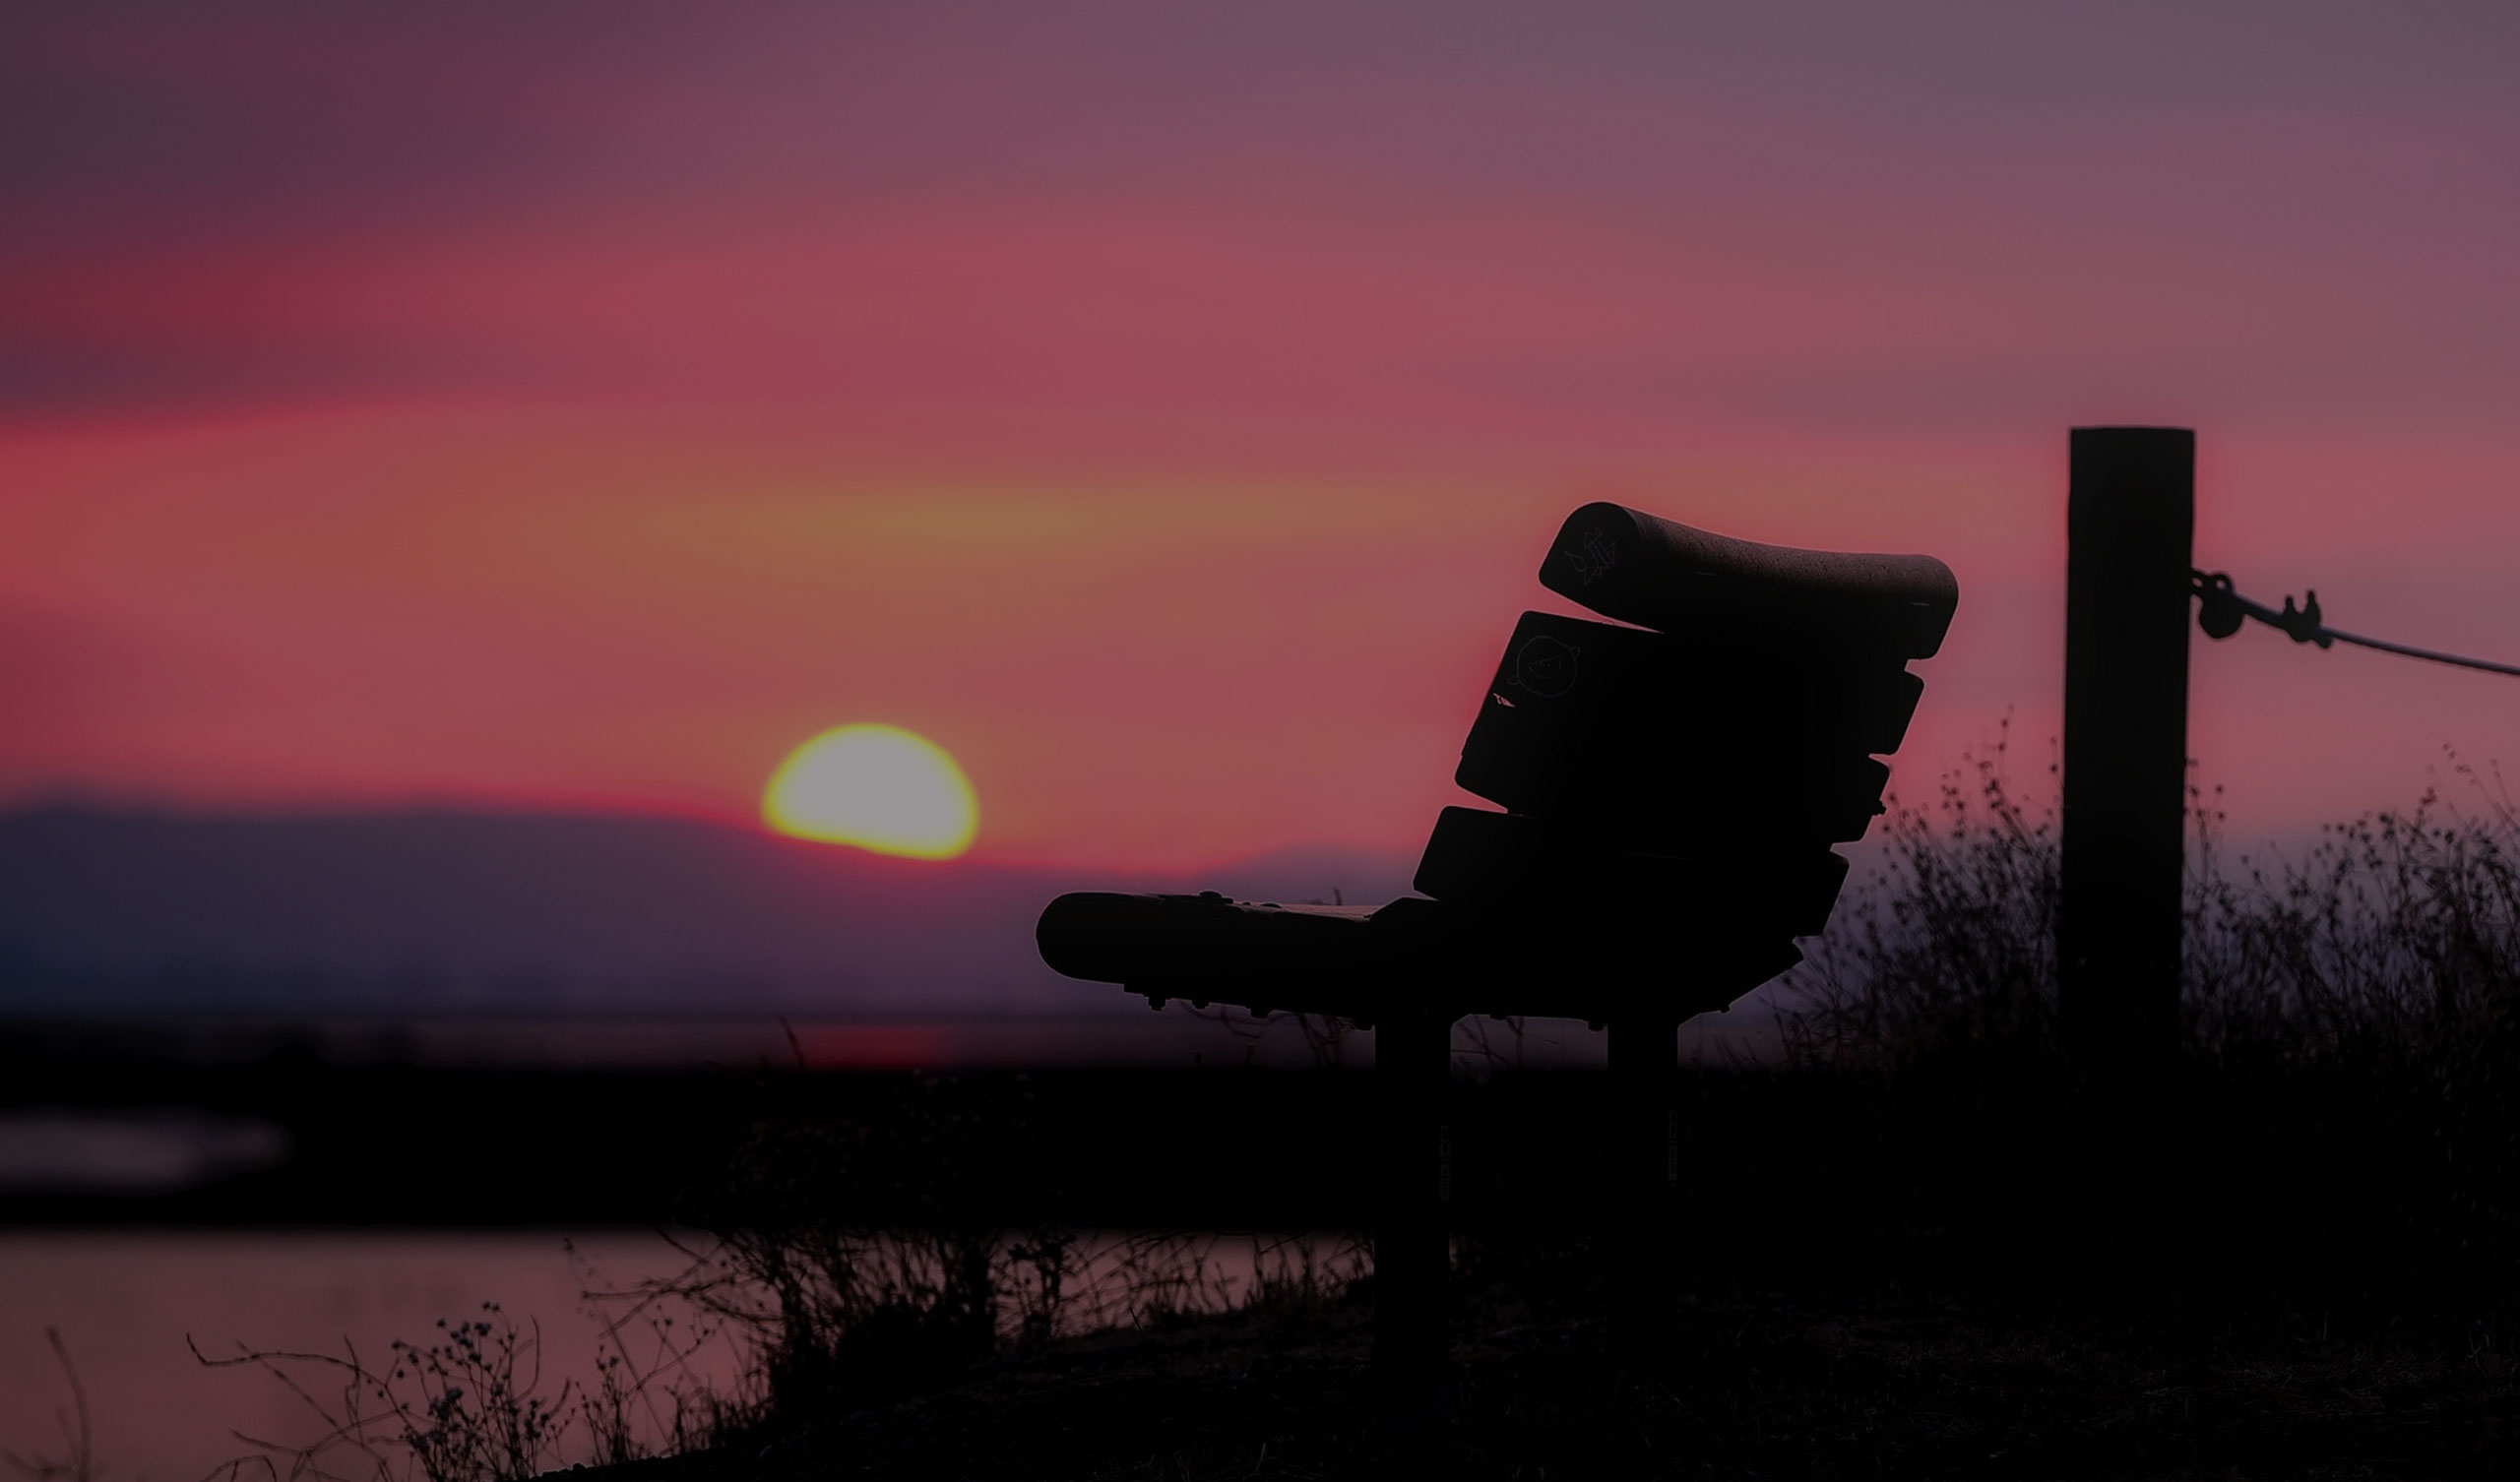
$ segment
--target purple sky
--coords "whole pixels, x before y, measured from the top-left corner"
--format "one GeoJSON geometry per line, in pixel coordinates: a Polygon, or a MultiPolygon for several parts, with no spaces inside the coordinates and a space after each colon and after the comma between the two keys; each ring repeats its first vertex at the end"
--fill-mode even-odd
{"type": "MultiPolygon", "coordinates": [[[[2313,584],[2339,627],[2520,658],[2508,571],[2520,546],[2519,11],[2506,5],[1691,6],[557,6],[55,8],[14,16],[0,80],[0,794],[358,805],[419,798],[650,808],[741,818],[787,746],[845,720],[911,724],[962,757],[981,794],[983,857],[1181,865],[1298,842],[1412,850],[1444,801],[1453,751],[1557,517],[1600,494],[1754,540],[1933,551],[1959,571],[1964,603],[1899,775],[1911,797],[2010,711],[2034,777],[2056,722],[2065,428],[2120,420],[2199,428],[2200,556],[2263,598],[2313,584]]],[[[2487,762],[2520,731],[2520,685],[2249,635],[2198,652],[2192,745],[2242,828],[2270,833],[2415,796],[2445,742],[2487,762]]]]}

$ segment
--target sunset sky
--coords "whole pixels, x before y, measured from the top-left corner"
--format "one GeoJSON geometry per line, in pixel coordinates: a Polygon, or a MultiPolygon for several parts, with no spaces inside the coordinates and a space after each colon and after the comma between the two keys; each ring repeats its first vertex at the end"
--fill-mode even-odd
{"type": "MultiPolygon", "coordinates": [[[[2520,8],[2508,4],[959,5],[20,7],[0,47],[0,807],[64,798],[225,809],[462,806],[754,816],[765,779],[796,743],[849,721],[908,726],[960,758],[980,799],[976,860],[1189,867],[1297,843],[1416,850],[1516,613],[1559,603],[1533,577],[1558,519],[1600,496],[1758,541],[1938,554],[1963,595],[1893,785],[1914,799],[2012,714],[2016,773],[2041,792],[2060,700],[2065,433],[2072,424],[2166,421],[2199,430],[2199,559],[2267,601],[2310,585],[2339,628],[2520,661],[2520,8]]],[[[2520,684],[2251,632],[2196,650],[2191,746],[2244,834],[2413,801],[2447,745],[2520,769],[2520,684]]]]}

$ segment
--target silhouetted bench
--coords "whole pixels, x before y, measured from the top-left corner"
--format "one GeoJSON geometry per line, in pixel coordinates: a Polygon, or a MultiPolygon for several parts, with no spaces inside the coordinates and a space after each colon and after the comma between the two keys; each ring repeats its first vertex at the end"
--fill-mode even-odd
{"type": "Polygon", "coordinates": [[[1794,940],[1823,930],[1849,868],[1830,845],[1859,838],[1880,810],[1888,770],[1922,691],[1907,663],[1937,651],[1957,604],[1955,578],[1934,558],[1804,551],[1730,539],[1616,505],[1596,502],[1568,516],[1539,573],[1544,586],[1614,623],[1531,611],[1518,621],[1464,745],[1455,780],[1504,810],[1442,809],[1413,882],[1419,895],[1369,909],[1228,900],[1221,895],[1072,894],[1050,902],[1037,933],[1045,962],[1066,975],[1119,984],[1161,1007],[1169,999],[1336,1016],[1375,1029],[1389,1193],[1377,1233],[1377,1360],[1391,1404],[1415,1408],[1440,1372],[1450,1136],[1441,1109],[1452,1020],[1471,1014],[1576,1018],[1610,1030],[1611,1069],[1631,1106],[1623,1159],[1636,1192],[1619,1260],[1634,1296],[1625,1317],[1644,1342],[1669,1303],[1668,1268],[1654,1249],[1677,1171],[1670,1090],[1680,1021],[1730,1004],[1801,960],[1794,940]]]}

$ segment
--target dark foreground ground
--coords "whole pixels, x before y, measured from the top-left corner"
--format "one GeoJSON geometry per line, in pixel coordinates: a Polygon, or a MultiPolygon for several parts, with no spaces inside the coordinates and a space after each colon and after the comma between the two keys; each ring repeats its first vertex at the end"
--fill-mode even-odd
{"type": "MultiPolygon", "coordinates": [[[[2520,1073],[2420,1079],[2388,1068],[2177,1070],[2105,1096],[2019,1057],[1881,1073],[1691,1071],[1677,1085],[1682,1197],[1665,1249],[1683,1292],[1662,1363],[1614,1360],[1606,1322],[1638,1299],[1606,1283],[1592,1254],[1621,1103],[1599,1074],[1544,1072],[1464,1078],[1452,1091],[1454,1206],[1461,1249],[1451,1403],[1436,1424],[1396,1429],[1375,1417],[1368,1382],[1371,1290],[1315,1290],[1229,1314],[913,1367],[850,1340],[863,1373],[920,1372],[877,1389],[853,1381],[777,1407],[695,1453],[608,1469],[611,1482],[723,1478],[1728,1477],[2479,1477],[2520,1475],[2520,1073]]],[[[268,1120],[289,1133],[287,1163],[162,1198],[117,1202],[119,1217],[176,1224],[648,1221],[752,1237],[756,1249],[811,1253],[825,1240],[908,1227],[1356,1230],[1377,1190],[1368,1077],[1342,1071],[1095,1072],[949,1077],[771,1072],[549,1076],[284,1061],[211,1069],[43,1056],[13,1063],[14,1100],[44,1107],[178,1105],[268,1120]]],[[[7,1204],[27,1221],[98,1219],[98,1199],[43,1196],[7,1204]]]]}
{"type": "MultiPolygon", "coordinates": [[[[2373,1076],[2162,1076],[2133,1093],[2098,1095],[2025,1066],[1890,1077],[1706,1073],[1681,1084],[1683,1193],[1664,1246],[1682,1292],[1659,1362],[1615,1358],[1607,1321],[1641,1299],[1606,1280],[1597,1259],[1604,1135],[1618,1110],[1599,1078],[1504,1078],[1456,1090],[1460,1260],[1450,1405],[1434,1425],[1398,1429],[1376,1418],[1369,1380],[1370,1287],[995,1357],[909,1395],[825,1394],[697,1454],[619,1469],[614,1482],[845,1475],[956,1478],[1496,1477],[2433,1478],[2520,1475],[2520,1395],[2507,1127],[2492,1097],[2446,1118],[2442,1099],[2373,1076]]],[[[1287,1158],[1324,1173],[1355,1156],[1338,1139],[1298,1156],[1267,1138],[1210,1151],[1209,1165],[1287,1158]]]]}
{"type": "Polygon", "coordinates": [[[2414,1478],[2509,1476],[2520,1470],[2520,1425],[2511,1360],[2479,1333],[2324,1331],[2316,1314],[2243,1328],[2150,1310],[1913,1291],[1776,1290],[1708,1282],[1684,1302],[1668,1363],[1649,1371],[1613,1362],[1603,1323],[1501,1279],[1466,1292],[1450,1414],[1415,1433],[1376,1422],[1369,1404],[1367,1316],[1361,1304],[1304,1312],[1247,1312],[1153,1331],[1105,1335],[983,1367],[960,1383],[879,1407],[831,1413],[707,1452],[611,1468],[607,1482],[843,1476],[936,1478],[1298,1478],[1396,1475],[1474,1477],[2414,1478]]]}

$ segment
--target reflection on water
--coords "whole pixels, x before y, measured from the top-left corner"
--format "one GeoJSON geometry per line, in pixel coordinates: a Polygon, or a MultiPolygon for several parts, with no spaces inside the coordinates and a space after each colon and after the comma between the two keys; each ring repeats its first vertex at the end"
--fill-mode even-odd
{"type": "Polygon", "coordinates": [[[39,1194],[97,1193],[127,1195],[165,1194],[193,1188],[216,1179],[279,1165],[287,1159],[290,1140],[284,1130],[261,1119],[214,1115],[192,1108],[157,1108],[104,1113],[51,1108],[27,1111],[0,1111],[0,1192],[39,1194]]]}
{"type": "MultiPolygon", "coordinates": [[[[437,1335],[437,1321],[478,1316],[484,1300],[540,1328],[545,1391],[595,1375],[601,1327],[583,1295],[590,1279],[613,1287],[676,1273],[686,1261],[659,1236],[610,1234],[566,1243],[556,1234],[169,1233],[116,1232],[0,1233],[0,1449],[58,1459],[67,1451],[56,1412],[70,1408],[71,1390],[44,1338],[47,1327],[60,1331],[86,1391],[96,1464],[121,1482],[192,1482],[223,1460],[254,1451],[237,1434],[305,1446],[323,1433],[325,1423],[273,1377],[252,1367],[206,1369],[187,1350],[188,1336],[210,1355],[233,1354],[238,1346],[384,1356],[395,1338],[423,1343],[437,1335]]],[[[702,1378],[723,1385],[734,1379],[738,1356],[722,1342],[697,1358],[702,1378]]]]}
{"type": "MultiPolygon", "coordinates": [[[[541,1394],[589,1384],[628,1302],[588,1297],[691,1273],[686,1247],[707,1250],[706,1240],[616,1234],[568,1241],[551,1234],[81,1232],[0,1234],[0,1448],[31,1460],[68,1455],[60,1414],[71,1407],[71,1386],[46,1341],[47,1328],[62,1334],[87,1397],[96,1469],[119,1482],[194,1482],[230,1459],[257,1453],[250,1437],[286,1447],[309,1447],[332,1428],[316,1404],[340,1414],[341,1377],[307,1361],[283,1365],[308,1389],[304,1397],[254,1365],[212,1369],[195,1358],[186,1339],[215,1359],[252,1348],[390,1361],[393,1341],[442,1341],[437,1323],[484,1319],[487,1301],[528,1333],[538,1328],[541,1394]]],[[[1169,1235],[1102,1231],[1071,1235],[1054,1329],[1073,1332],[1147,1321],[1167,1313],[1226,1310],[1247,1302],[1264,1281],[1288,1290],[1335,1290],[1368,1264],[1360,1244],[1341,1236],[1169,1235]]],[[[741,1383],[746,1349],[723,1331],[695,1351],[679,1387],[731,1394],[741,1383]]],[[[1040,1266],[1017,1256],[1000,1264],[1001,1328],[1011,1332],[1041,1306],[1040,1266]]],[[[674,1342],[684,1346],[698,1313],[671,1302],[617,1327],[631,1361],[652,1368],[660,1350],[649,1317],[675,1317],[674,1342]]],[[[887,1241],[863,1254],[865,1268],[916,1271],[935,1255],[930,1243],[887,1241]]],[[[579,1431],[560,1450],[561,1464],[588,1457],[592,1443],[579,1431]]],[[[357,1471],[346,1452],[333,1452],[330,1470],[357,1471]]],[[[406,1457],[387,1447],[397,1476],[406,1457]]]]}
{"type": "MultiPolygon", "coordinates": [[[[113,1482],[189,1482],[253,1449],[241,1436],[303,1447],[327,1428],[305,1399],[256,1368],[205,1369],[186,1346],[188,1336],[214,1355],[254,1348],[384,1357],[395,1339],[429,1342],[439,1320],[465,1320],[492,1300],[521,1322],[538,1322],[544,1392],[595,1375],[605,1326],[585,1294],[677,1275],[689,1259],[660,1236],[610,1233],[567,1245],[555,1234],[0,1231],[0,1447],[30,1459],[67,1453],[55,1414],[70,1407],[70,1387],[45,1338],[59,1330],[84,1382],[97,1465],[113,1482]]],[[[317,1062],[566,1066],[734,1064],[799,1059],[816,1066],[1308,1064],[1321,1048],[1283,1023],[1266,1028],[1152,1013],[1125,1023],[994,1021],[910,1023],[735,1021],[253,1024],[225,1019],[145,1025],[146,1044],[99,1043],[93,1025],[20,1021],[0,1027],[0,1037],[29,1065],[202,1064],[270,1064],[279,1048],[317,1062]]],[[[151,1193],[270,1165],[290,1156],[283,1131],[251,1116],[54,1103],[0,1109],[0,1191],[151,1193]]],[[[1250,1290],[1256,1272],[1303,1253],[1226,1237],[1191,1252],[1098,1236],[1077,1252],[1075,1303],[1058,1326],[1126,1321],[1160,1308],[1225,1305],[1250,1290]]],[[[1499,1026],[1474,1019],[1457,1026],[1456,1048],[1467,1062],[1597,1066],[1603,1036],[1562,1020],[1499,1026]]],[[[1700,1019],[1682,1049],[1696,1059],[1758,1058],[1763,1016],[1700,1019]]],[[[745,1369],[735,1345],[723,1339],[698,1359],[695,1378],[724,1391],[745,1369]]],[[[1370,1034],[1343,1042],[1348,1064],[1371,1063],[1370,1034]]],[[[1313,1253],[1328,1265],[1342,1253],[1334,1240],[1313,1253]]],[[[43,1098],[72,1099],[61,1077],[43,1098]]],[[[444,1203],[462,1207],[464,1189],[449,1188],[444,1203]]]]}

